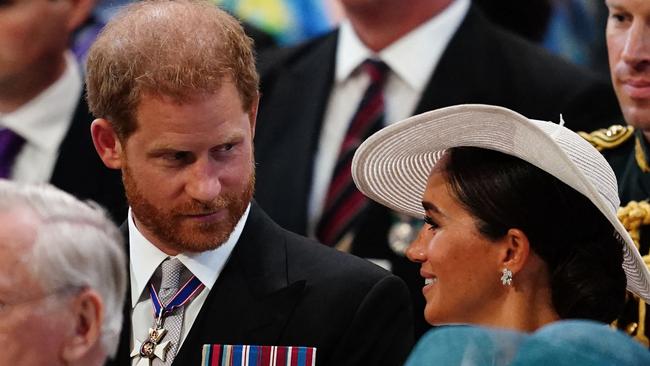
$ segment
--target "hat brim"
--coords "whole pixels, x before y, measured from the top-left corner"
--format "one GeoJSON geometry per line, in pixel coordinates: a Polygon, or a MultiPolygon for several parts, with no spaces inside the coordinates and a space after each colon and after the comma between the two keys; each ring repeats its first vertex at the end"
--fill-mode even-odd
{"type": "Polygon", "coordinates": [[[624,242],[624,268],[627,279],[627,288],[650,303],[650,273],[628,233],[618,219],[616,213],[619,203],[615,176],[609,165],[599,152],[578,135],[560,125],[549,122],[532,120],[506,108],[484,105],[460,105],[427,112],[387,126],[370,137],[357,149],[352,164],[352,176],[359,190],[371,199],[396,211],[415,217],[423,217],[424,213],[421,202],[429,174],[446,149],[454,147],[467,146],[494,150],[518,157],[549,173],[589,198],[592,202],[610,222],[624,242]]]}

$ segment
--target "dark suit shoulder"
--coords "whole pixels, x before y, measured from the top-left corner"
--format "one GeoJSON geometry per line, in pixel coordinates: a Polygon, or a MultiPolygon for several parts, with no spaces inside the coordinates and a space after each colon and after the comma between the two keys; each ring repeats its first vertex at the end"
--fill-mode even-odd
{"type": "Polygon", "coordinates": [[[511,65],[518,69],[527,69],[529,76],[539,77],[539,81],[546,83],[551,82],[570,84],[576,80],[591,82],[604,80],[595,73],[586,68],[574,64],[552,53],[543,47],[499,26],[485,17],[479,9],[472,8],[466,17],[467,28],[471,27],[470,33],[475,37],[479,37],[488,43],[479,44],[477,41],[477,46],[488,46],[494,54],[500,55],[495,58],[500,61],[506,54],[511,65]],[[541,71],[552,71],[566,75],[570,75],[569,79],[563,78],[557,78],[555,74],[545,74],[541,71]]]}
{"type": "Polygon", "coordinates": [[[301,284],[303,290],[288,319],[280,342],[287,344],[309,344],[318,346],[318,364],[343,366],[364,365],[402,365],[413,344],[413,313],[406,284],[402,280],[368,261],[336,250],[286,230],[274,223],[258,206],[254,204],[238,246],[247,245],[249,249],[236,248],[232,256],[245,256],[248,262],[256,261],[254,271],[265,279],[256,282],[301,284]],[[236,254],[237,249],[243,249],[247,252],[236,254]]]}
{"type": "Polygon", "coordinates": [[[434,74],[437,85],[452,85],[457,84],[470,91],[452,90],[447,93],[466,96],[460,100],[448,100],[445,104],[473,102],[501,105],[517,111],[531,118],[558,121],[561,113],[570,129],[577,130],[588,130],[606,126],[622,116],[610,82],[606,79],[584,67],[578,66],[552,54],[548,50],[494,24],[473,6],[446,49],[434,74]]]}
{"type": "Polygon", "coordinates": [[[374,283],[386,277],[394,276],[389,272],[378,266],[366,260],[350,254],[342,252],[324,245],[318,242],[301,236],[285,230],[285,235],[289,260],[293,258],[311,258],[310,261],[302,263],[294,270],[299,273],[306,274],[326,280],[340,279],[352,282],[361,282],[374,283]]]}
{"type": "Polygon", "coordinates": [[[289,277],[306,279],[305,296],[295,312],[296,315],[288,326],[306,325],[317,328],[325,324],[334,331],[329,334],[338,337],[337,346],[329,349],[323,348],[330,355],[324,363],[330,365],[402,365],[414,343],[413,314],[408,288],[402,279],[365,260],[323,245],[314,241],[301,238],[294,234],[286,232],[289,269],[289,277]],[[311,314],[317,308],[320,315],[317,321],[311,314]]]}
{"type": "Polygon", "coordinates": [[[259,53],[257,65],[259,74],[263,81],[270,76],[281,72],[285,69],[292,69],[296,64],[301,62],[305,57],[314,53],[318,49],[324,47],[335,47],[338,33],[338,30],[334,30],[294,46],[272,48],[259,53]]]}

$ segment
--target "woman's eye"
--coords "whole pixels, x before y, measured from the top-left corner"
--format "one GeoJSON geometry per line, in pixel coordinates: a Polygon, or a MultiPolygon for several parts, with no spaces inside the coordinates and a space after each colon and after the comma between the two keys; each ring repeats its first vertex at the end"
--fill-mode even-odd
{"type": "Polygon", "coordinates": [[[430,226],[429,230],[434,230],[438,228],[439,226],[432,218],[428,216],[424,216],[424,223],[430,226]]]}

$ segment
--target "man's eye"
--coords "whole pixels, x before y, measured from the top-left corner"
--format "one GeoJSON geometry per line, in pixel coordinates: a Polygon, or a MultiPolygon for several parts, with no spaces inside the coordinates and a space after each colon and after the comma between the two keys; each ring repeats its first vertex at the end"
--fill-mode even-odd
{"type": "Polygon", "coordinates": [[[221,146],[220,145],[219,151],[227,151],[231,150],[234,146],[233,144],[225,144],[221,146]]]}
{"type": "Polygon", "coordinates": [[[611,13],[610,15],[610,19],[617,23],[622,23],[628,20],[629,18],[630,17],[626,14],[622,13],[611,13]]]}
{"type": "Polygon", "coordinates": [[[185,152],[176,152],[172,153],[169,153],[162,156],[164,160],[175,162],[184,161],[188,159],[189,157],[189,153],[185,152]]]}

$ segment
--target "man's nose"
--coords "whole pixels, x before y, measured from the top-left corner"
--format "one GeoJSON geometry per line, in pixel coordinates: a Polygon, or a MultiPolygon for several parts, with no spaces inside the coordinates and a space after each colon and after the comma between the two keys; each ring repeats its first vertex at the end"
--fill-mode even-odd
{"type": "Polygon", "coordinates": [[[410,244],[406,251],[406,255],[409,260],[413,262],[420,263],[424,262],[426,259],[426,255],[425,250],[426,246],[425,243],[423,230],[427,230],[426,223],[420,230],[417,236],[410,244]]]}
{"type": "Polygon", "coordinates": [[[194,199],[201,202],[212,202],[218,197],[221,192],[221,186],[219,170],[214,163],[209,159],[201,159],[197,160],[191,170],[185,189],[187,194],[194,199]]]}
{"type": "Polygon", "coordinates": [[[629,28],[625,42],[624,48],[622,54],[622,58],[625,62],[634,66],[642,64],[646,65],[650,64],[650,26],[639,20],[634,22],[629,28]]]}

